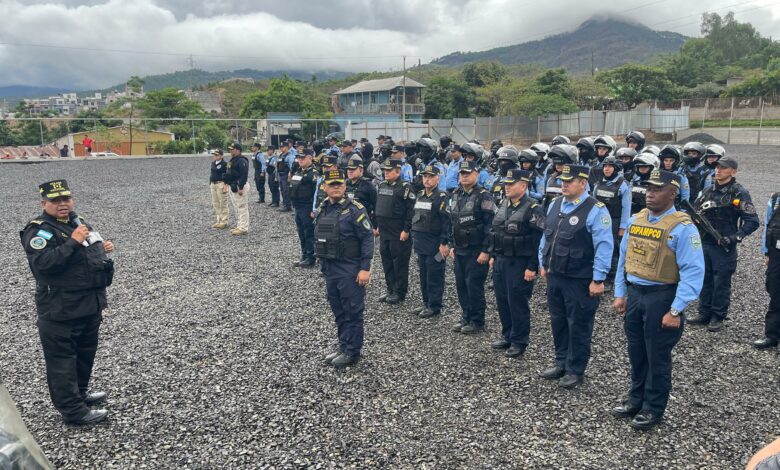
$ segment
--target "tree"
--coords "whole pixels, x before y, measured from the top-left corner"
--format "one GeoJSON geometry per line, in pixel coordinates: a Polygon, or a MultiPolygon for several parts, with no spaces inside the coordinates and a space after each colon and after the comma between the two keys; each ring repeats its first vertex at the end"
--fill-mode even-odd
{"type": "Polygon", "coordinates": [[[475,87],[481,87],[499,82],[505,79],[508,76],[507,69],[503,64],[493,61],[488,62],[483,62],[471,63],[464,65],[461,74],[462,79],[468,86],[475,87]]]}
{"type": "Polygon", "coordinates": [[[705,38],[692,38],[685,42],[678,53],[668,55],[661,59],[661,65],[670,81],[677,85],[691,88],[701,83],[712,81],[714,77],[717,51],[712,47],[711,41],[705,38]]]}
{"type": "Polygon", "coordinates": [[[566,97],[571,97],[571,82],[565,69],[561,68],[557,68],[553,69],[548,69],[535,80],[538,90],[538,92],[545,95],[558,95],[566,97]]]}
{"type": "Polygon", "coordinates": [[[290,112],[297,113],[306,111],[306,101],[304,97],[305,90],[302,84],[285,75],[280,78],[275,78],[270,81],[269,86],[266,90],[253,93],[248,95],[240,113],[242,118],[265,119],[267,112],[290,112]]]}
{"type": "Polygon", "coordinates": [[[18,145],[19,138],[15,131],[11,127],[6,120],[0,120],[0,146],[13,146],[18,145]]]}
{"type": "Polygon", "coordinates": [[[604,104],[609,91],[605,85],[594,78],[590,76],[580,76],[572,79],[569,86],[571,93],[571,99],[575,102],[579,109],[601,108],[604,104]]]}
{"type": "Polygon", "coordinates": [[[765,46],[765,42],[760,35],[750,23],[741,23],[735,20],[733,11],[722,17],[716,13],[704,13],[702,17],[701,32],[709,41],[715,53],[715,57],[719,65],[733,64],[753,55],[765,46]]]}
{"type": "Polygon", "coordinates": [[[219,128],[214,122],[209,122],[200,128],[198,135],[198,137],[206,143],[210,148],[222,147],[227,141],[227,134],[225,130],[219,128]]]}
{"type": "Polygon", "coordinates": [[[470,116],[470,108],[474,100],[474,93],[463,79],[453,78],[437,77],[429,81],[427,87],[424,100],[426,110],[425,117],[428,119],[447,119],[470,116]]]}
{"type": "Polygon", "coordinates": [[[635,64],[626,64],[616,68],[602,72],[598,75],[597,79],[606,86],[615,99],[623,102],[631,109],[635,108],[638,104],[646,100],[665,99],[673,98],[675,91],[673,84],[668,80],[663,70],[659,68],[635,64]]]}
{"type": "Polygon", "coordinates": [[[148,92],[142,99],[138,100],[138,106],[143,112],[144,117],[152,119],[158,119],[162,118],[166,119],[179,118],[196,117],[203,114],[203,110],[200,104],[191,100],[182,92],[174,88],[164,88],[164,89],[148,92]]]}
{"type": "Polygon", "coordinates": [[[578,109],[575,103],[568,98],[558,95],[548,95],[528,93],[521,96],[511,104],[508,110],[512,114],[532,117],[545,116],[551,114],[564,114],[576,112],[578,109]]]}

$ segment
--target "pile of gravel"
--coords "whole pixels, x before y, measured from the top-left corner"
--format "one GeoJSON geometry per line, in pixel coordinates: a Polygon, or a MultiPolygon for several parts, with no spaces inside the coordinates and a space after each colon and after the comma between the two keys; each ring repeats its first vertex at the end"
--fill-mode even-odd
{"type": "MultiPolygon", "coordinates": [[[[717,144],[722,145],[726,143],[707,133],[696,133],[683,139],[678,140],[677,143],[683,145],[690,142],[698,142],[707,145],[717,144]]],[[[735,147],[748,147],[746,146],[732,146],[735,147]]]]}
{"type": "MultiPolygon", "coordinates": [[[[449,331],[459,314],[451,268],[448,272],[444,316],[427,321],[409,315],[419,298],[415,268],[412,273],[410,298],[401,306],[387,306],[375,300],[384,290],[378,253],[367,300],[365,360],[341,373],[322,364],[322,357],[336,337],[322,281],[315,271],[291,268],[299,256],[293,217],[252,202],[250,234],[240,239],[210,228],[213,221],[207,185],[208,159],[181,159],[62,162],[0,166],[0,193],[6,204],[0,250],[7,265],[0,301],[6,326],[0,332],[1,377],[35,438],[55,465],[64,468],[222,468],[379,467],[428,468],[543,467],[568,468],[735,468],[780,432],[777,353],[755,352],[748,342],[760,336],[768,298],[763,289],[764,271],[757,233],[744,242],[735,279],[731,319],[719,335],[698,327],[688,327],[675,353],[674,388],[665,425],[642,434],[607,413],[628,392],[629,370],[621,319],[604,299],[597,315],[592,358],[583,387],[567,392],[538,377],[538,372],[552,363],[552,342],[542,280],[534,288],[531,343],[523,361],[508,360],[488,347],[500,330],[492,292],[488,291],[488,332],[468,338],[449,331]],[[77,211],[115,242],[117,271],[104,321],[93,386],[108,393],[109,421],[89,429],[65,428],[49,400],[34,313],[33,282],[16,233],[38,212],[36,184],[57,177],[67,178],[77,197],[77,211]]],[[[731,147],[727,150],[741,159],[739,178],[751,191],[761,213],[776,186],[775,147],[731,147]]]]}

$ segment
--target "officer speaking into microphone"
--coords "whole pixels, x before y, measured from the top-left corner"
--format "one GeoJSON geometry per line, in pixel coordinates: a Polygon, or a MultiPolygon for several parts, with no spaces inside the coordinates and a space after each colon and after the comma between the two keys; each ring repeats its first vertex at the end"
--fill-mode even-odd
{"type": "Polygon", "coordinates": [[[39,185],[43,214],[28,223],[19,234],[36,284],[37,323],[46,365],[47,381],[52,402],[67,424],[82,425],[100,422],[107,417],[107,410],[90,410],[91,406],[107,398],[104,392],[89,392],[89,385],[98,343],[98,332],[102,318],[101,311],[107,307],[106,289],[113,282],[114,264],[106,255],[114,250],[113,243],[104,239],[74,213],[74,200],[66,180],[55,180],[39,185]]]}

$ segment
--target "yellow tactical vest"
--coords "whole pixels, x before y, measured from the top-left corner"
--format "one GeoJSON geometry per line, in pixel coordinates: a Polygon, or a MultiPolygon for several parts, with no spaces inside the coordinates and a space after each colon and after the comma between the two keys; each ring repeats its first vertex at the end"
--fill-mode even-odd
{"type": "Polygon", "coordinates": [[[679,211],[665,216],[653,224],[648,221],[649,210],[645,208],[636,214],[634,221],[628,228],[627,233],[628,237],[625,261],[625,268],[627,273],[651,281],[667,284],[675,284],[679,282],[679,271],[675,254],[667,245],[669,235],[673,228],[680,224],[691,224],[691,219],[687,214],[679,211]]]}

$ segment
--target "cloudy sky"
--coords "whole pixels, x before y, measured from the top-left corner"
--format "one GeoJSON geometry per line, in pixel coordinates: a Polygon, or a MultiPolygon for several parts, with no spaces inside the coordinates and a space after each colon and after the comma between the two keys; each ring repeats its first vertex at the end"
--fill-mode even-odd
{"type": "Polygon", "coordinates": [[[691,36],[698,35],[701,12],[712,11],[722,14],[734,11],[738,20],[752,22],[763,35],[780,37],[780,1],[700,0],[427,0],[114,0],[93,1],[59,0],[40,1],[0,0],[0,17],[5,18],[0,34],[0,86],[16,84],[71,87],[81,89],[105,87],[124,81],[129,76],[171,72],[188,68],[188,57],[191,53],[196,67],[208,70],[230,70],[238,68],[363,71],[400,69],[404,54],[410,62],[425,62],[454,51],[480,50],[532,40],[571,30],[593,16],[611,14],[632,18],[654,29],[675,31],[691,36]]]}

